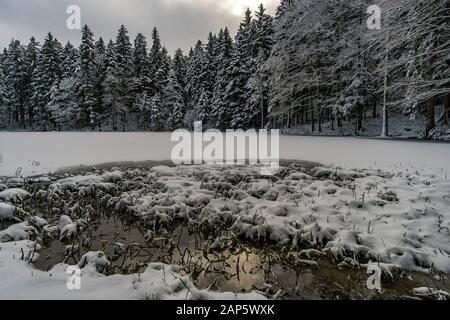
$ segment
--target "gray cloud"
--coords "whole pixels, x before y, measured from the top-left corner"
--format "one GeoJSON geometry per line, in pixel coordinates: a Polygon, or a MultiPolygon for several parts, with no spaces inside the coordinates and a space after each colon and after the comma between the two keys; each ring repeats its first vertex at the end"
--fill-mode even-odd
{"type": "Polygon", "coordinates": [[[80,32],[77,30],[70,30],[66,28],[66,10],[69,5],[77,5],[81,8],[83,24],[87,23],[92,29],[97,37],[101,36],[106,39],[114,38],[120,25],[124,24],[128,27],[132,40],[137,32],[142,32],[150,39],[152,29],[156,25],[160,31],[163,43],[172,53],[179,46],[185,51],[199,39],[206,39],[209,31],[217,32],[221,27],[228,26],[234,33],[242,18],[239,14],[248,6],[255,10],[259,2],[264,2],[270,13],[274,12],[279,0],[116,0],[0,0],[0,47],[6,47],[12,38],[27,42],[32,35],[42,42],[46,34],[49,30],[56,35],[61,42],[70,41],[79,44],[80,32]]]}

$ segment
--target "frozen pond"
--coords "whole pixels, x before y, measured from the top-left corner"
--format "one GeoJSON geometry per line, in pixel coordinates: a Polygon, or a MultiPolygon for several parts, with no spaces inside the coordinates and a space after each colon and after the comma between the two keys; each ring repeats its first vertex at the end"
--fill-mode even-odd
{"type": "MultiPolygon", "coordinates": [[[[158,161],[170,159],[171,150],[175,143],[171,142],[171,133],[58,133],[54,132],[42,133],[0,133],[0,176],[13,175],[19,170],[21,175],[30,175],[47,173],[63,167],[85,165],[91,165],[109,162],[136,161],[142,161],[151,160],[158,161]]],[[[348,137],[313,137],[281,136],[280,143],[280,159],[290,159],[316,161],[325,164],[357,168],[376,168],[385,169],[408,168],[412,170],[421,169],[431,169],[437,172],[450,169],[450,144],[389,140],[364,139],[348,137]]]]}

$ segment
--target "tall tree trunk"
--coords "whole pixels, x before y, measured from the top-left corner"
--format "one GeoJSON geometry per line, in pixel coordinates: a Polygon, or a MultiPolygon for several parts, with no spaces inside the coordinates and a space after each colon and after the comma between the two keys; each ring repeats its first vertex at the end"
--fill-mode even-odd
{"type": "MultiPolygon", "coordinates": [[[[389,131],[388,122],[389,118],[388,116],[387,97],[388,73],[387,66],[385,66],[384,75],[384,82],[383,97],[383,101],[382,122],[382,131],[381,136],[384,137],[388,137],[389,135],[389,131]]],[[[386,55],[386,64],[388,63],[389,59],[389,50],[386,55]]],[[[389,35],[387,38],[387,43],[389,43],[389,35]]]]}
{"type": "Polygon", "coordinates": [[[323,112],[323,108],[319,113],[318,125],[318,129],[319,133],[322,133],[322,128],[323,112]]]}
{"type": "Polygon", "coordinates": [[[315,115],[314,108],[312,108],[312,116],[311,114],[312,119],[311,128],[312,132],[315,132],[315,115]]]}
{"type": "Polygon", "coordinates": [[[432,130],[436,127],[435,118],[435,114],[436,98],[434,97],[428,101],[428,104],[426,110],[426,126],[425,131],[427,139],[429,135],[432,130]]]}
{"type": "Polygon", "coordinates": [[[364,109],[362,105],[361,104],[358,108],[358,114],[357,129],[359,133],[362,129],[362,123],[363,119],[364,109]]]}
{"type": "Polygon", "coordinates": [[[288,129],[291,128],[291,110],[289,107],[288,111],[287,120],[287,127],[288,129]]]}
{"type": "Polygon", "coordinates": [[[449,94],[444,97],[444,125],[447,126],[449,125],[449,121],[450,103],[450,94],[449,94]]]}

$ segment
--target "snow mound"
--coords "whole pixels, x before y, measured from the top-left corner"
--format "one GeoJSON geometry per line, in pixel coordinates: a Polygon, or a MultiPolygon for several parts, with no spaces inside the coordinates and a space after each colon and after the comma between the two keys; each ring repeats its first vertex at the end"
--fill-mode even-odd
{"type": "Polygon", "coordinates": [[[10,204],[0,202],[0,220],[5,219],[11,219],[14,215],[17,209],[16,207],[10,204]]]}
{"type": "Polygon", "coordinates": [[[0,192],[0,200],[16,203],[21,201],[31,196],[28,192],[22,189],[18,188],[13,188],[11,189],[7,189],[3,191],[0,192]]]}
{"type": "Polygon", "coordinates": [[[251,167],[205,166],[180,166],[176,168],[159,167],[153,169],[147,178],[149,184],[156,186],[149,192],[142,189],[125,193],[110,200],[110,206],[121,212],[126,212],[142,218],[144,222],[153,225],[167,225],[186,218],[193,228],[212,228],[218,225],[228,225],[237,236],[254,241],[267,242],[301,248],[326,250],[336,259],[354,258],[363,263],[372,261],[395,265],[399,268],[412,271],[429,272],[434,269],[450,273],[450,211],[450,183],[445,174],[429,174],[406,170],[387,171],[330,167],[317,167],[309,170],[296,167],[284,168],[279,174],[269,179],[262,177],[251,167]]]}

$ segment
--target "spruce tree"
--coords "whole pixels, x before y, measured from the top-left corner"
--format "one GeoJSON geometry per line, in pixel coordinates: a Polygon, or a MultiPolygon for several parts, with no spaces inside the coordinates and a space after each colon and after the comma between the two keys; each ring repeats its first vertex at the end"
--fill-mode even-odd
{"type": "Polygon", "coordinates": [[[62,62],[62,78],[64,78],[75,77],[77,72],[78,72],[80,63],[80,59],[78,50],[69,42],[68,41],[63,50],[63,54],[64,58],[62,62]]]}
{"type": "Polygon", "coordinates": [[[248,91],[244,109],[242,113],[242,124],[246,127],[264,127],[266,123],[269,96],[267,78],[267,74],[264,65],[271,52],[273,44],[273,21],[272,17],[266,14],[266,10],[261,3],[257,12],[255,12],[254,27],[254,35],[252,47],[253,48],[251,58],[253,62],[253,66],[250,78],[247,83],[246,88],[248,91]]]}
{"type": "Polygon", "coordinates": [[[170,62],[168,58],[166,49],[162,47],[158,30],[154,27],[152,34],[152,46],[149,54],[150,66],[150,70],[151,88],[150,92],[153,96],[157,93],[161,93],[162,87],[167,79],[170,62]]]}
{"type": "Polygon", "coordinates": [[[134,88],[132,81],[134,76],[132,58],[132,48],[127,29],[122,25],[119,30],[116,39],[113,52],[110,51],[108,46],[106,61],[105,62],[108,66],[107,74],[103,83],[104,96],[103,97],[103,103],[109,118],[112,122],[114,130],[125,130],[129,124],[129,120],[127,114],[131,112],[135,101],[134,88]]]}
{"type": "Polygon", "coordinates": [[[36,102],[34,116],[39,130],[48,130],[52,124],[51,115],[47,107],[47,106],[50,101],[50,95],[53,88],[58,86],[62,74],[61,65],[62,67],[61,54],[61,45],[50,32],[45,39],[37,58],[37,64],[33,74],[32,83],[33,90],[32,97],[33,102],[36,102]]]}
{"type": "Polygon", "coordinates": [[[134,72],[135,76],[139,79],[143,76],[149,76],[145,74],[149,72],[148,67],[148,54],[147,43],[146,39],[144,35],[140,33],[138,33],[134,41],[133,61],[134,67],[134,72]]]}
{"type": "Polygon", "coordinates": [[[97,123],[97,116],[96,103],[94,91],[95,83],[95,55],[93,33],[86,24],[82,29],[82,38],[79,51],[80,53],[80,69],[78,77],[79,85],[78,91],[79,95],[79,101],[83,116],[81,120],[82,127],[90,126],[92,130],[97,123]]]}
{"type": "Polygon", "coordinates": [[[226,88],[224,99],[224,104],[228,110],[227,114],[232,115],[229,119],[229,125],[234,128],[244,129],[248,124],[248,117],[245,113],[245,105],[249,98],[246,87],[250,78],[255,71],[255,65],[252,61],[253,42],[255,35],[255,31],[250,10],[246,10],[244,21],[240,25],[238,32],[236,36],[234,53],[227,71],[227,76],[229,80],[229,84],[226,88]]]}
{"type": "Polygon", "coordinates": [[[101,36],[96,42],[94,46],[94,96],[96,107],[97,117],[97,121],[99,130],[102,130],[102,123],[104,110],[103,109],[103,89],[102,84],[105,79],[107,70],[106,62],[106,58],[107,50],[105,43],[101,36]]]}
{"type": "MultiPolygon", "coordinates": [[[[173,61],[173,70],[175,73],[175,75],[179,84],[182,88],[184,90],[186,84],[187,78],[186,80],[187,70],[187,63],[186,59],[183,54],[183,52],[181,49],[177,49],[174,56],[173,61]]],[[[182,95],[185,96],[185,94],[182,95]]]]}
{"type": "Polygon", "coordinates": [[[37,63],[37,58],[40,48],[39,43],[32,37],[25,50],[25,59],[26,71],[25,80],[26,94],[25,102],[27,110],[28,123],[31,128],[33,126],[34,112],[35,104],[32,98],[33,93],[33,89],[32,84],[34,71],[36,67],[37,63]]]}
{"type": "Polygon", "coordinates": [[[183,127],[186,110],[183,94],[183,89],[179,83],[174,70],[171,70],[166,84],[164,87],[162,97],[164,110],[167,110],[168,114],[168,127],[172,130],[178,129],[183,127]]]}
{"type": "Polygon", "coordinates": [[[12,40],[8,48],[5,64],[6,68],[5,88],[8,104],[7,110],[8,114],[7,116],[9,124],[12,122],[25,127],[25,109],[26,89],[27,89],[26,85],[27,67],[25,63],[25,50],[18,40],[12,40]]]}
{"type": "Polygon", "coordinates": [[[144,92],[137,95],[136,98],[135,104],[137,109],[140,113],[142,115],[143,129],[146,130],[149,128],[150,121],[150,117],[152,105],[152,97],[147,93],[149,92],[145,91],[144,92]]]}
{"type": "Polygon", "coordinates": [[[7,126],[7,121],[6,116],[7,112],[6,105],[7,103],[5,85],[5,80],[3,70],[3,61],[0,60],[0,127],[4,127],[7,126]]]}
{"type": "MultiPolygon", "coordinates": [[[[228,28],[226,28],[218,34],[218,54],[216,58],[219,63],[216,78],[213,89],[211,100],[211,109],[210,126],[219,129],[224,129],[229,128],[231,120],[231,111],[228,106],[225,97],[230,80],[229,70],[232,56],[234,51],[232,38],[231,37],[228,28]]],[[[208,93],[205,92],[205,97],[208,97],[208,93]]],[[[202,99],[202,105],[206,99],[202,99]]]]}
{"type": "Polygon", "coordinates": [[[128,31],[124,25],[122,25],[119,30],[116,38],[115,47],[116,72],[120,77],[128,79],[133,76],[132,53],[132,46],[128,35],[128,31]]]}
{"type": "Polygon", "coordinates": [[[150,109],[150,128],[151,130],[156,132],[161,130],[164,129],[164,114],[162,108],[161,94],[160,93],[156,93],[151,100],[150,109]]]}

